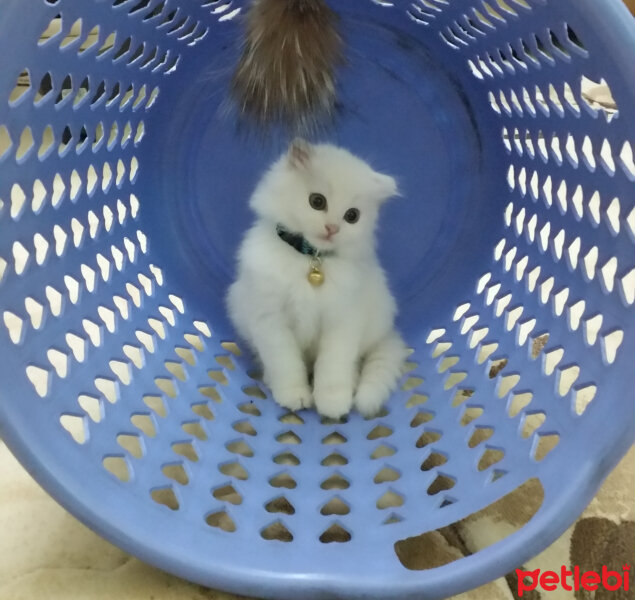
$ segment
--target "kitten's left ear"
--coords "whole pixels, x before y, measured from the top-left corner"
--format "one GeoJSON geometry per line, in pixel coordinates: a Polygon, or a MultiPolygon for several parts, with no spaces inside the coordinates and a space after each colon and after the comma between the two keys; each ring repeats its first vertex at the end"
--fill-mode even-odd
{"type": "Polygon", "coordinates": [[[311,158],[313,150],[309,142],[301,138],[295,138],[290,144],[288,152],[288,159],[291,166],[295,168],[307,168],[311,158]]]}
{"type": "Polygon", "coordinates": [[[396,180],[392,177],[381,173],[374,172],[372,178],[372,183],[376,197],[382,202],[392,197],[401,195],[400,194],[396,180]]]}

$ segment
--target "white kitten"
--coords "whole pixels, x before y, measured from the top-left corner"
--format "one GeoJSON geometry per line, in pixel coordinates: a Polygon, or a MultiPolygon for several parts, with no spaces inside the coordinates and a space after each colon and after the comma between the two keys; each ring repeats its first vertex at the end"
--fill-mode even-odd
{"type": "Polygon", "coordinates": [[[264,368],[264,379],[279,404],[293,411],[315,405],[320,414],[334,419],[346,415],[354,405],[363,415],[374,415],[396,386],[407,353],[404,343],[394,328],[396,305],[375,254],[375,228],[380,204],[398,193],[394,178],[373,171],[367,164],[343,149],[330,145],[310,145],[302,140],[295,140],[259,183],[250,202],[258,220],[247,233],[239,252],[238,279],[230,288],[227,300],[230,316],[240,334],[255,350],[264,368]],[[309,373],[313,373],[313,392],[309,383],[309,373]],[[313,268],[313,275],[313,284],[308,279],[313,268]],[[319,260],[312,255],[317,251],[319,260]]]}

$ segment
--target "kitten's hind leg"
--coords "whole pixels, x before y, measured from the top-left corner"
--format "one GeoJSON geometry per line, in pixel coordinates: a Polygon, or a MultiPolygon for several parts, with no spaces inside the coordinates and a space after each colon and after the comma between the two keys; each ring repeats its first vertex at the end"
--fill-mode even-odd
{"type": "Polygon", "coordinates": [[[373,416],[378,413],[381,407],[395,388],[403,372],[404,363],[407,356],[407,349],[399,334],[393,331],[372,347],[363,360],[359,382],[354,400],[354,405],[363,416],[373,416]]]}

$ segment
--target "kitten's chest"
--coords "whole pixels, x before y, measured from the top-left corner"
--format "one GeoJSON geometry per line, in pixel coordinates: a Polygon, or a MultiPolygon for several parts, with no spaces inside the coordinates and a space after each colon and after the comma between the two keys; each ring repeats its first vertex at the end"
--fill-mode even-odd
{"type": "Polygon", "coordinates": [[[356,298],[360,292],[359,274],[347,265],[339,264],[335,261],[326,260],[319,267],[323,277],[321,285],[313,285],[310,280],[311,262],[307,260],[305,264],[296,269],[291,279],[287,280],[286,298],[285,307],[290,323],[302,345],[306,347],[315,343],[323,328],[342,317],[347,313],[355,310],[356,298]]]}
{"type": "Polygon", "coordinates": [[[294,333],[296,338],[303,349],[309,348],[315,345],[319,336],[323,321],[323,305],[316,297],[315,290],[310,289],[308,282],[303,282],[299,285],[293,286],[289,291],[285,298],[284,308],[289,324],[294,333]]]}

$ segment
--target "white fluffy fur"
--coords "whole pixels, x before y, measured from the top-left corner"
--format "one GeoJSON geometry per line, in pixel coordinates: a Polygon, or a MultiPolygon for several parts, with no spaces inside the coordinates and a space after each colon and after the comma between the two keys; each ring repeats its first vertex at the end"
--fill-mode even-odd
{"type": "Polygon", "coordinates": [[[345,150],[331,145],[312,145],[298,139],[264,176],[251,199],[251,206],[258,218],[246,235],[239,252],[238,278],[230,288],[227,300],[230,316],[241,337],[249,343],[263,364],[265,381],[279,404],[291,410],[315,406],[321,415],[339,419],[354,407],[367,416],[375,414],[396,386],[406,354],[405,345],[394,328],[396,305],[375,254],[375,230],[380,204],[398,193],[394,178],[374,172],[370,166],[345,150]],[[278,222],[293,232],[301,233],[316,248],[335,252],[323,260],[324,285],[314,288],[308,281],[309,259],[280,239],[275,231],[278,222]],[[327,211],[314,210],[309,203],[310,193],[321,193],[328,199],[327,211]],[[360,209],[359,222],[351,224],[344,220],[344,213],[352,207],[360,209]],[[340,226],[340,231],[329,240],[323,238],[326,224],[340,226]],[[309,384],[313,372],[313,390],[309,384]]]}

